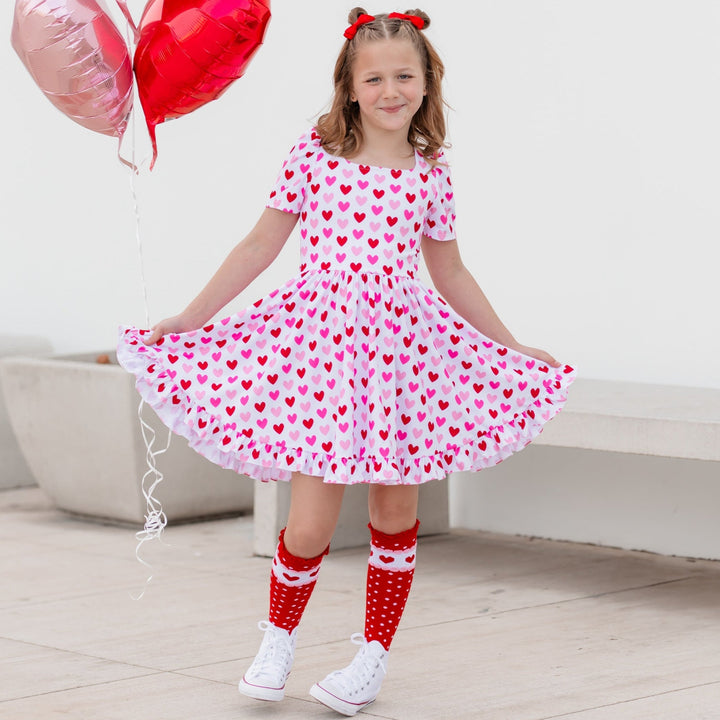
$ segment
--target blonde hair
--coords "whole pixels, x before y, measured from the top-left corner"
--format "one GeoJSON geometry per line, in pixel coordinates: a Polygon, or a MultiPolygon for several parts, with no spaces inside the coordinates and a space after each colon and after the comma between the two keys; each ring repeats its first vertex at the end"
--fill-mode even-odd
{"type": "MultiPolygon", "coordinates": [[[[436,160],[441,149],[448,146],[445,141],[446,127],[441,83],[444,75],[444,66],[438,54],[423,32],[419,30],[410,22],[397,18],[391,18],[386,14],[378,14],[373,21],[360,25],[354,38],[345,42],[336,62],[334,73],[334,95],[330,110],[319,118],[316,125],[323,147],[332,154],[351,159],[362,147],[363,137],[359,107],[351,98],[353,89],[352,76],[354,59],[360,43],[393,38],[408,40],[413,44],[425,69],[425,95],[421,106],[413,118],[408,133],[408,142],[430,162],[436,160]]],[[[430,25],[430,17],[421,10],[406,10],[407,15],[414,15],[423,19],[425,29],[430,25]]],[[[353,24],[365,11],[362,7],[355,7],[349,14],[348,23],[353,24]]]]}

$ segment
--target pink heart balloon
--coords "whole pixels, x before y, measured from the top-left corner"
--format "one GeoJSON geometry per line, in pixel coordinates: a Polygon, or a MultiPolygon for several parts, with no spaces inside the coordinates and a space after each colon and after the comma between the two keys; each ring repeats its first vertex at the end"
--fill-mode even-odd
{"type": "Polygon", "coordinates": [[[121,138],[126,128],[133,101],[133,73],[127,45],[108,14],[96,0],[16,0],[11,40],[13,47],[37,84],[50,101],[67,116],[84,127],[100,133],[121,138]]]}

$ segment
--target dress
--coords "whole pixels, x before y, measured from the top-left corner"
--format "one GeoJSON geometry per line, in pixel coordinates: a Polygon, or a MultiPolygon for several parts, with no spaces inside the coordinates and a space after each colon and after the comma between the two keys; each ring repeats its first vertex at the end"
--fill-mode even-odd
{"type": "Polygon", "coordinates": [[[118,362],[136,376],[136,388],[168,427],[186,438],[193,448],[217,464],[261,480],[289,480],[293,470],[321,477],[328,483],[416,484],[445,477],[449,472],[479,470],[493,465],[527,445],[562,407],[575,372],[569,367],[554,369],[493,342],[473,328],[436,293],[416,278],[422,234],[438,241],[454,240],[454,200],[449,168],[443,164],[431,167],[418,152],[413,170],[394,170],[360,165],[325,152],[313,128],[301,137],[286,159],[267,206],[300,215],[300,273],[241,312],[186,334],[166,335],[158,345],[145,347],[136,328],[120,328],[118,362]]]}

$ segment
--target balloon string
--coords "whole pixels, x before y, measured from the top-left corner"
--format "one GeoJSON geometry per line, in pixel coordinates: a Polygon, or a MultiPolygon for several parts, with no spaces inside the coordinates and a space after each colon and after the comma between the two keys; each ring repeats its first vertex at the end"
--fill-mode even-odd
{"type": "MultiPolygon", "coordinates": [[[[145,542],[155,539],[162,540],[161,535],[167,524],[167,518],[160,502],[153,494],[157,487],[164,477],[163,473],[157,468],[156,458],[169,450],[172,434],[169,430],[166,446],[155,451],[154,447],[157,437],[155,429],[146,422],[142,415],[144,402],[141,398],[138,408],[138,417],[143,440],[146,450],[145,460],[147,469],[141,480],[141,487],[146,503],[146,509],[144,529],[136,533],[137,544],[135,553],[138,561],[150,570],[151,574],[146,579],[144,588],[135,600],[141,599],[153,577],[151,565],[141,557],[141,549],[145,542]]],[[[131,159],[130,186],[135,222],[135,232],[146,327],[150,328],[150,318],[141,227],[141,220],[136,183],[136,177],[139,173],[136,161],[136,106],[134,102],[131,112],[131,159]]],[[[128,27],[127,31],[128,45],[133,46],[128,27]]]]}
{"type": "MultiPolygon", "coordinates": [[[[150,319],[146,277],[145,274],[145,264],[143,247],[141,233],[141,225],[138,198],[136,184],[136,172],[130,172],[130,185],[135,222],[135,233],[139,264],[139,270],[145,316],[145,327],[150,328],[150,319]]],[[[131,157],[134,165],[135,157],[135,123],[133,120],[131,157]]]]}
{"type": "Polygon", "coordinates": [[[157,439],[156,431],[144,420],[142,413],[145,401],[141,400],[138,409],[138,416],[146,449],[146,461],[147,469],[141,481],[141,488],[146,502],[147,512],[145,519],[144,529],[135,534],[138,541],[136,548],[136,557],[138,561],[149,569],[151,573],[147,578],[142,592],[134,599],[139,600],[143,597],[146,589],[153,578],[152,566],[141,557],[140,551],[144,543],[154,539],[162,540],[161,535],[167,524],[167,518],[160,502],[153,494],[158,485],[164,479],[164,475],[157,467],[156,460],[158,456],[167,452],[170,446],[172,434],[168,432],[168,440],[166,446],[155,451],[154,446],[157,439]],[[152,482],[148,488],[148,483],[152,477],[152,482]]]}
{"type": "MultiPolygon", "coordinates": [[[[143,302],[145,313],[146,327],[150,328],[150,323],[149,306],[147,292],[147,286],[144,267],[144,258],[141,234],[141,225],[138,198],[136,184],[136,177],[139,173],[139,169],[136,162],[136,128],[137,124],[136,119],[136,103],[134,102],[130,112],[131,138],[131,158],[129,166],[136,169],[130,175],[130,187],[133,204],[133,208],[135,221],[135,232],[139,263],[140,281],[143,294],[143,302]]],[[[130,27],[126,28],[126,35],[128,44],[131,48],[133,45],[130,35],[130,27]]],[[[135,31],[136,29],[130,18],[129,21],[135,31]]]]}
{"type": "MultiPolygon", "coordinates": [[[[140,557],[140,551],[144,543],[153,539],[160,539],[163,531],[167,524],[167,518],[158,499],[153,494],[159,484],[163,479],[163,474],[157,467],[156,458],[169,450],[172,434],[168,429],[168,438],[165,447],[158,450],[153,450],[157,437],[156,431],[142,417],[144,402],[141,398],[138,408],[138,416],[142,435],[146,450],[145,458],[147,469],[141,480],[141,487],[146,503],[146,511],[144,529],[135,534],[137,539],[136,556],[138,560],[152,571],[152,566],[140,557]],[[152,478],[152,483],[148,486],[148,482],[152,478]]],[[[135,219],[135,227],[141,284],[146,321],[146,327],[150,327],[150,317],[144,266],[144,257],[140,225],[140,215],[135,180],[136,172],[131,172],[131,190],[135,219]]],[[[134,131],[135,124],[133,121],[132,154],[134,163],[135,142],[134,131]]],[[[152,573],[146,580],[145,587],[149,584],[153,577],[152,573]]],[[[145,589],[139,595],[136,600],[143,598],[145,589]]]]}

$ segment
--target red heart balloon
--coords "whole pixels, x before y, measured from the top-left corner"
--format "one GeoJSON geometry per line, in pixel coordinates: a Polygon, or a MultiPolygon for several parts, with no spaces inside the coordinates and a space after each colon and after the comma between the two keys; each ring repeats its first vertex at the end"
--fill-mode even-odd
{"type": "Polygon", "coordinates": [[[233,81],[240,77],[262,42],[270,17],[270,0],[149,0],[138,27],[140,35],[134,58],[134,67],[139,96],[144,112],[153,147],[151,170],[157,157],[156,126],[166,120],[182,116],[219,97],[233,81]]]}

